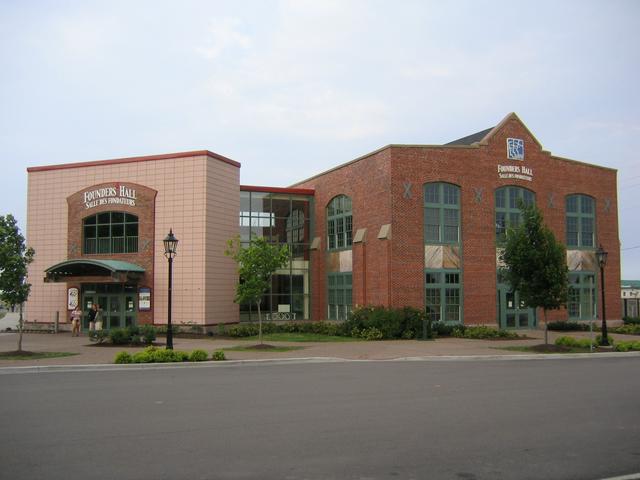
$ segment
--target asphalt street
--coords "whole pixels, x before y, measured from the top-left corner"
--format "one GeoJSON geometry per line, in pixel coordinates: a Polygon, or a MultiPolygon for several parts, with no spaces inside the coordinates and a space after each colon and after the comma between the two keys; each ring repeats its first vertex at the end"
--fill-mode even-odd
{"type": "Polygon", "coordinates": [[[553,360],[402,362],[356,362],[234,365],[214,364],[184,368],[134,369],[115,371],[84,370],[0,375],[0,479],[464,479],[598,479],[640,472],[640,381],[637,358],[590,358],[553,360]]]}

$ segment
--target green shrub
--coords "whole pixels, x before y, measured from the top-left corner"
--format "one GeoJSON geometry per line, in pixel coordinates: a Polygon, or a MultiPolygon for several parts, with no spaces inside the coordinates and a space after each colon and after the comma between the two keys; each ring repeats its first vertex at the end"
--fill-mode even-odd
{"type": "Polygon", "coordinates": [[[457,330],[458,336],[462,336],[464,333],[465,326],[461,324],[449,324],[442,322],[433,322],[433,330],[437,336],[453,336],[454,330],[457,330]]]}
{"type": "Polygon", "coordinates": [[[114,360],[115,365],[116,364],[129,364],[133,362],[133,358],[132,357],[129,353],[125,351],[120,351],[116,356],[114,360]]]}
{"type": "Polygon", "coordinates": [[[620,341],[615,343],[614,348],[615,351],[621,352],[636,351],[640,351],[640,341],[620,341]]]}
{"type": "Polygon", "coordinates": [[[508,330],[501,330],[484,325],[476,326],[471,326],[455,325],[451,333],[451,336],[460,338],[477,339],[515,339],[520,338],[516,333],[508,330]]]}
{"type": "Polygon", "coordinates": [[[628,323],[618,327],[614,327],[609,329],[610,332],[615,333],[631,335],[640,335],[640,324],[632,323],[628,323]]]}
{"type": "MultiPolygon", "coordinates": [[[[390,308],[378,306],[369,306],[355,309],[347,321],[337,325],[325,322],[322,328],[328,328],[340,335],[364,338],[363,336],[373,339],[381,334],[383,339],[416,338],[423,338],[423,322],[425,322],[425,315],[423,311],[411,307],[397,308],[390,308]]],[[[428,339],[432,337],[430,321],[427,325],[427,333],[428,339]]]]}
{"type": "Polygon", "coordinates": [[[124,328],[114,328],[109,331],[109,339],[112,344],[117,345],[124,345],[130,343],[129,331],[124,328]]]}
{"type": "MultiPolygon", "coordinates": [[[[602,335],[597,335],[595,341],[597,345],[602,345],[602,335]]],[[[609,335],[607,335],[609,345],[613,346],[614,344],[614,339],[609,335]]]]}
{"type": "Polygon", "coordinates": [[[625,325],[630,324],[640,324],[640,317],[634,317],[626,316],[622,318],[625,325]]]}
{"type": "Polygon", "coordinates": [[[592,342],[589,338],[576,339],[572,337],[565,336],[561,336],[554,341],[555,345],[568,347],[569,348],[575,348],[588,349],[592,347],[590,346],[596,347],[598,344],[597,340],[592,342]]]}
{"type": "Polygon", "coordinates": [[[186,352],[177,350],[159,349],[154,349],[152,356],[153,361],[157,363],[183,362],[189,360],[189,354],[186,352]]]}
{"type": "MultiPolygon", "coordinates": [[[[228,328],[227,333],[230,337],[248,337],[258,335],[258,325],[253,323],[243,323],[234,325],[228,328]]],[[[266,325],[266,321],[263,325],[263,334],[264,332],[264,326],[266,325]]]]}
{"type": "Polygon", "coordinates": [[[189,361],[194,362],[206,361],[208,359],[208,355],[206,351],[199,349],[195,349],[197,350],[193,350],[189,356],[189,361]]]}
{"type": "Polygon", "coordinates": [[[138,352],[133,355],[132,360],[133,363],[151,363],[154,361],[152,356],[149,352],[143,351],[142,352],[138,352]]]}
{"type": "Polygon", "coordinates": [[[139,333],[142,338],[143,343],[150,345],[156,340],[157,332],[157,328],[152,325],[145,324],[139,327],[139,333]]]}
{"type": "Polygon", "coordinates": [[[109,330],[103,329],[101,330],[94,330],[89,332],[89,337],[90,341],[96,342],[100,344],[101,343],[105,342],[109,337],[109,330]]]}
{"type": "Polygon", "coordinates": [[[573,321],[556,321],[554,322],[548,322],[547,326],[548,330],[555,331],[585,331],[589,330],[589,323],[580,323],[573,321]]]}
{"type": "Polygon", "coordinates": [[[212,360],[217,361],[222,361],[226,360],[226,357],[224,351],[220,350],[217,350],[213,352],[212,356],[212,360]]]}
{"type": "Polygon", "coordinates": [[[221,336],[225,336],[226,334],[226,325],[223,323],[221,323],[217,325],[218,335],[221,336]]]}

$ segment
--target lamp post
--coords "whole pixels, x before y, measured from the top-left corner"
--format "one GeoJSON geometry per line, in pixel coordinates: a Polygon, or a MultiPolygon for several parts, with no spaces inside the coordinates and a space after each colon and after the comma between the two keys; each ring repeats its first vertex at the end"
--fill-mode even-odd
{"type": "Polygon", "coordinates": [[[603,249],[601,244],[596,252],[596,257],[600,268],[601,284],[602,310],[602,323],[601,346],[608,346],[609,344],[607,329],[606,318],[605,290],[605,280],[604,269],[607,260],[608,252],[603,249]]]}
{"type": "Polygon", "coordinates": [[[167,258],[169,267],[168,274],[168,315],[166,341],[166,349],[173,350],[173,335],[171,319],[172,303],[172,267],[173,259],[177,254],[177,249],[178,239],[173,234],[171,228],[169,234],[163,239],[164,247],[164,254],[167,258]]]}

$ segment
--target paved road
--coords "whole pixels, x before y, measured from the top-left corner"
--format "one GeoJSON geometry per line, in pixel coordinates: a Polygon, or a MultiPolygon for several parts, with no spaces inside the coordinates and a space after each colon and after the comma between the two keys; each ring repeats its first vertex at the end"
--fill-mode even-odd
{"type": "Polygon", "coordinates": [[[202,366],[122,371],[88,371],[0,375],[0,479],[403,479],[596,479],[640,471],[640,381],[637,358],[591,358],[556,360],[425,362],[364,362],[202,366]]]}

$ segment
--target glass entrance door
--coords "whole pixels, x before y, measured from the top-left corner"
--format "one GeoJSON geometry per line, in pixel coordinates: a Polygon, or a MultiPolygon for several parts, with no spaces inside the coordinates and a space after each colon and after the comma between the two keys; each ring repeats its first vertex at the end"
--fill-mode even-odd
{"type": "Polygon", "coordinates": [[[93,304],[98,303],[100,308],[103,329],[110,329],[131,326],[136,324],[136,313],[137,309],[136,300],[136,286],[131,285],[113,284],[89,284],[83,285],[82,292],[83,324],[84,329],[89,329],[89,321],[88,316],[93,304]]]}
{"type": "Polygon", "coordinates": [[[513,292],[508,284],[498,284],[498,312],[500,328],[536,328],[535,310],[531,308],[527,308],[520,299],[517,291],[513,292]]]}

